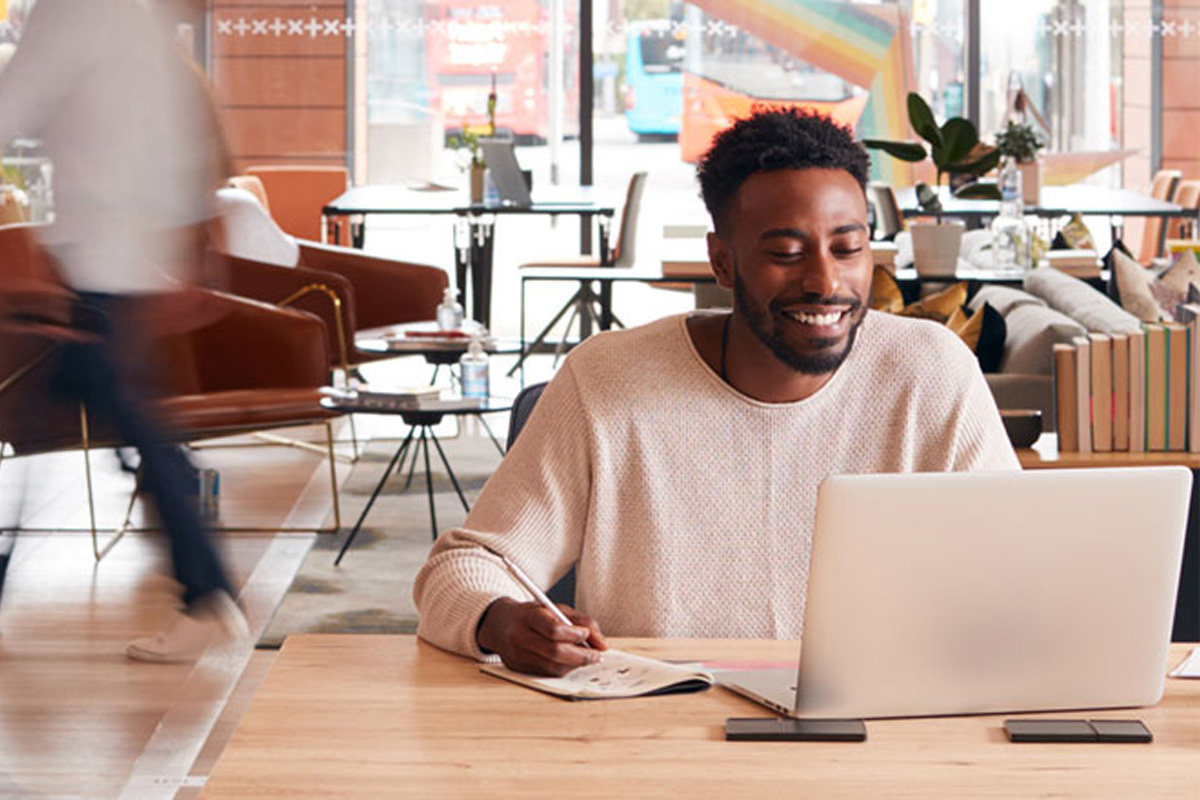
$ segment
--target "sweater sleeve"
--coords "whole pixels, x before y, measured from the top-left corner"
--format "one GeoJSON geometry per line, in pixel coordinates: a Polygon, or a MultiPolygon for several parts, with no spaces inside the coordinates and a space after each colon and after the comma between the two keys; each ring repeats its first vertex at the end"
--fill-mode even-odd
{"type": "Polygon", "coordinates": [[[414,583],[414,599],[420,616],[418,635],[439,647],[477,658],[485,658],[476,641],[476,628],[485,610],[496,598],[507,596],[527,601],[530,597],[485,547],[505,555],[523,569],[542,589],[553,585],[579,558],[587,520],[592,482],[591,466],[592,434],[570,359],[546,388],[516,443],[487,483],[463,527],[441,535],[414,583]]]}

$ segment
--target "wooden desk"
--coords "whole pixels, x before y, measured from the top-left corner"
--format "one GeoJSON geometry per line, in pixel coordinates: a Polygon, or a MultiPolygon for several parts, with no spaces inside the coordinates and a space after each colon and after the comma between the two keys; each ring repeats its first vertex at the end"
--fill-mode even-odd
{"type": "Polygon", "coordinates": [[[1190,468],[1194,474],[1172,636],[1173,641],[1191,641],[1200,639],[1200,454],[1177,452],[1145,452],[1141,453],[1115,452],[1096,453],[1058,452],[1056,434],[1043,434],[1032,448],[1016,449],[1017,455],[1023,469],[1058,469],[1104,467],[1123,467],[1181,465],[1190,468]]]}
{"type": "MultiPolygon", "coordinates": [[[[725,717],[766,715],[762,708],[719,687],[700,694],[574,703],[548,696],[480,674],[477,665],[406,636],[306,635],[290,637],[207,782],[207,798],[294,797],[651,797],[876,797],[1044,796],[1081,797],[1195,797],[1200,767],[1200,681],[1167,679],[1165,700],[1154,708],[1069,715],[1092,718],[1141,718],[1156,735],[1152,745],[1014,745],[1005,740],[1001,716],[869,721],[867,743],[733,743],[722,740],[725,717]]],[[[796,643],[759,641],[621,640],[622,649],[670,659],[756,659],[793,663],[796,643]]],[[[1181,660],[1187,648],[1172,647],[1170,666],[1181,660]]]]}

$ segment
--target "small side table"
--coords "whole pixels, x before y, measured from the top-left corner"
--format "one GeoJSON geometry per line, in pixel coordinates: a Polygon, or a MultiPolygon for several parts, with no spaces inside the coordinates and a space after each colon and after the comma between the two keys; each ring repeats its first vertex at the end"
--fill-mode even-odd
{"type": "Polygon", "coordinates": [[[511,410],[511,399],[492,397],[476,401],[460,399],[427,400],[398,397],[391,401],[374,393],[366,400],[342,397],[326,397],[320,402],[327,408],[355,413],[398,414],[411,428],[392,458],[334,562],[338,565],[356,537],[366,517],[391,474],[413,447],[413,461],[405,488],[411,484],[418,454],[423,450],[426,484],[433,540],[437,538],[438,530],[432,483],[429,442],[435,447],[465,511],[470,511],[470,507],[447,457],[433,429],[447,416],[477,415],[511,410]]]}

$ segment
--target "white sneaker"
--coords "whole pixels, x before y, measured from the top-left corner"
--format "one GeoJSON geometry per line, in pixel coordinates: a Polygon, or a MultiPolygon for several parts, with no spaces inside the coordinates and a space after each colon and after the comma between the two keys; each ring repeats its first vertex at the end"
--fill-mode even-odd
{"type": "Polygon", "coordinates": [[[176,663],[194,661],[202,655],[210,642],[217,636],[236,647],[246,646],[250,639],[250,632],[244,615],[227,593],[219,591],[201,601],[191,613],[181,616],[171,628],[156,635],[131,642],[126,651],[127,657],[134,660],[159,663],[176,663]]]}

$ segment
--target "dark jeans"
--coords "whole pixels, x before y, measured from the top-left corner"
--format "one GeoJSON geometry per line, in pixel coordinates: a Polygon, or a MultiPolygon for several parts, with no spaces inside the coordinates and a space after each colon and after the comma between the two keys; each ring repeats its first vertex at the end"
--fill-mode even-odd
{"type": "Polygon", "coordinates": [[[186,456],[148,411],[146,400],[150,388],[138,375],[150,371],[141,354],[147,351],[134,326],[131,309],[135,301],[123,296],[80,292],[76,318],[100,334],[99,342],[67,344],[59,371],[52,384],[56,392],[74,401],[84,401],[91,416],[111,421],[124,442],[138,449],[141,457],[142,485],[153,497],[168,536],[175,579],[184,586],[183,602],[190,607],[198,600],[217,590],[229,591],[229,582],[196,507],[189,499],[189,492],[195,492],[196,472],[186,456]]]}

